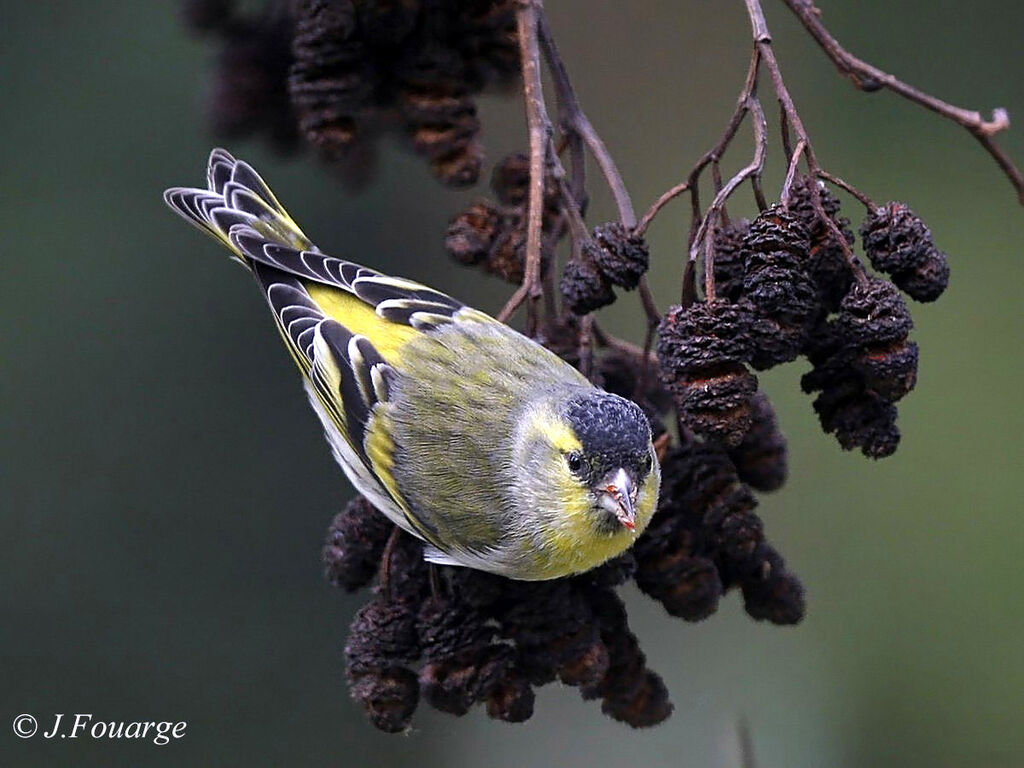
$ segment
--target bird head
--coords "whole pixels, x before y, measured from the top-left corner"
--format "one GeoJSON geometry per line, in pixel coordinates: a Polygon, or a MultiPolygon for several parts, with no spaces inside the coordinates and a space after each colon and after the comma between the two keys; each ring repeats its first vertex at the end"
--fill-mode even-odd
{"type": "Polygon", "coordinates": [[[558,394],[533,420],[526,464],[530,474],[529,483],[532,505],[541,508],[547,537],[555,548],[595,546],[594,556],[582,555],[584,560],[595,559],[599,562],[624,550],[646,527],[656,506],[660,477],[648,419],[636,403],[595,388],[586,388],[558,394]],[[598,550],[607,552],[607,556],[598,558],[598,550]]]}
{"type": "Polygon", "coordinates": [[[657,496],[659,477],[649,422],[642,410],[633,401],[599,390],[592,390],[569,399],[564,412],[565,422],[580,445],[564,452],[563,460],[571,481],[588,499],[594,525],[599,531],[613,533],[624,529],[631,533],[640,533],[645,528],[657,496]]]}

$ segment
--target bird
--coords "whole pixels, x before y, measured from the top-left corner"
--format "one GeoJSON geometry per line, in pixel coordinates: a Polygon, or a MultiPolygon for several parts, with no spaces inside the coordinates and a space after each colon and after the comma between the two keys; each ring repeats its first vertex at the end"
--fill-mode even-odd
{"type": "Polygon", "coordinates": [[[300,371],[309,402],[321,422],[334,457],[355,489],[397,526],[423,542],[424,558],[431,563],[467,567],[523,581],[541,581],[585,572],[626,551],[647,526],[657,506],[660,472],[647,417],[634,402],[599,388],[551,351],[491,316],[427,286],[323,253],[308,239],[253,167],[218,147],[209,156],[206,188],[176,187],[165,190],[164,199],[175,212],[231,250],[232,257],[255,276],[284,343],[300,371]]]}

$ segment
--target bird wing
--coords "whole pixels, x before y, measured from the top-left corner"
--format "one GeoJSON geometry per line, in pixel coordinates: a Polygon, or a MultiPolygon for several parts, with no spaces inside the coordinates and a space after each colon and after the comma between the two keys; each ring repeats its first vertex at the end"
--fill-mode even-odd
{"type": "Polygon", "coordinates": [[[236,160],[223,150],[213,150],[207,171],[208,189],[173,188],[164,193],[165,200],[177,213],[233,250],[236,259],[253,272],[264,291],[281,336],[305,378],[310,401],[323,422],[334,453],[354,485],[397,524],[436,546],[433,526],[416,515],[399,490],[392,471],[394,448],[389,429],[388,400],[405,345],[434,329],[452,323],[496,323],[488,316],[420,283],[385,275],[355,263],[322,253],[304,235],[251,166],[236,160]]]}

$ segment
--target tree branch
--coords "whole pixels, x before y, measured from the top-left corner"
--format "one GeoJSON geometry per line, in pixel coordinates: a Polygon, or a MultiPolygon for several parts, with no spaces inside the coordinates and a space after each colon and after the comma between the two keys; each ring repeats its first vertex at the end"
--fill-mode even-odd
{"type": "Polygon", "coordinates": [[[582,110],[563,61],[559,53],[545,15],[541,12],[539,20],[539,33],[559,101],[562,118],[562,128],[568,137],[576,133],[583,140],[596,160],[613,195],[621,223],[631,230],[636,224],[636,219],[633,204],[621,175],[606,146],[582,110]]]}
{"type": "Polygon", "coordinates": [[[552,131],[543,96],[538,41],[538,10],[542,0],[524,0],[516,9],[517,32],[520,53],[525,107],[528,122],[530,170],[527,218],[527,232],[524,277],[522,283],[497,316],[504,323],[525,300],[530,300],[530,325],[536,325],[536,312],[533,301],[541,295],[541,248],[546,158],[552,131]]]}
{"type": "MultiPolygon", "coordinates": [[[[798,140],[797,148],[790,157],[791,167],[798,152],[802,151],[810,175],[816,178],[821,170],[811,141],[786,85],[773,49],[760,0],[744,0],[750,19],[755,45],[760,52],[765,67],[769,73],[773,87],[783,112],[783,124],[791,127],[798,140]]],[[[814,211],[842,248],[846,260],[858,280],[867,280],[867,275],[835,221],[825,212],[817,184],[810,184],[810,196],[814,211]]]]}
{"type": "Polygon", "coordinates": [[[857,89],[867,92],[887,89],[960,125],[970,132],[993,158],[1013,186],[1020,202],[1024,205],[1024,176],[1003,150],[994,142],[994,136],[1008,128],[1010,124],[1008,112],[1002,108],[994,108],[991,120],[985,120],[979,112],[955,106],[910,86],[892,75],[858,58],[842,47],[821,21],[821,13],[812,0],[782,0],[796,16],[840,72],[849,79],[857,89]]]}

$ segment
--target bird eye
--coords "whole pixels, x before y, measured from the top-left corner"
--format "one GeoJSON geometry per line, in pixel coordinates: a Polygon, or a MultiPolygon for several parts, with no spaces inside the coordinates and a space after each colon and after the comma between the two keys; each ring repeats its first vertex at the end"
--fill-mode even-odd
{"type": "Polygon", "coordinates": [[[582,457],[579,453],[574,451],[566,455],[566,463],[571,472],[579,472],[583,466],[583,461],[582,457]]]}

